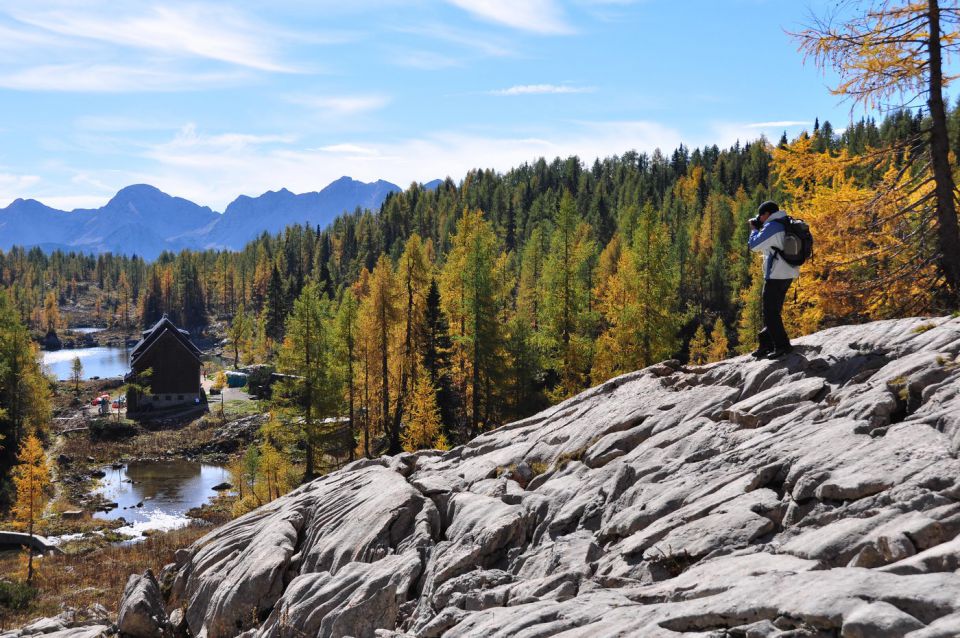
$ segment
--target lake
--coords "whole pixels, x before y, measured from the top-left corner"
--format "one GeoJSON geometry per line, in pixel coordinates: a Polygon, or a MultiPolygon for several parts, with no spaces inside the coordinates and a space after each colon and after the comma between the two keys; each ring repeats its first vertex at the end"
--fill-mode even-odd
{"type": "Polygon", "coordinates": [[[105,378],[122,376],[129,371],[129,349],[125,347],[107,346],[99,346],[88,348],[64,349],[56,351],[43,351],[42,356],[42,362],[45,367],[60,380],[66,380],[70,378],[72,362],[75,357],[79,357],[83,366],[83,379],[89,379],[95,377],[105,378]]]}
{"type": "Polygon", "coordinates": [[[223,467],[182,460],[144,461],[132,462],[119,469],[105,467],[106,477],[99,480],[99,485],[92,493],[101,495],[108,501],[116,502],[120,506],[106,513],[98,512],[95,517],[110,519],[124,518],[129,524],[116,530],[121,533],[137,537],[144,531],[165,531],[186,526],[192,520],[185,515],[188,510],[206,503],[217,494],[211,487],[229,480],[229,474],[223,467]]]}
{"type": "Polygon", "coordinates": [[[68,331],[79,334],[92,334],[104,331],[106,328],[86,327],[80,327],[76,328],[69,328],[68,331]]]}

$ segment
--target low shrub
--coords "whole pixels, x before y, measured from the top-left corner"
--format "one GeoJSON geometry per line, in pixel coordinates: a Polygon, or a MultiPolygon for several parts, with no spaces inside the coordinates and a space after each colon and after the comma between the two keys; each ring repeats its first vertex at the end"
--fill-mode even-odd
{"type": "Polygon", "coordinates": [[[120,421],[120,422],[104,419],[97,419],[90,423],[89,430],[91,439],[97,441],[116,441],[132,437],[137,434],[137,430],[135,426],[128,422],[120,421]]]}
{"type": "Polygon", "coordinates": [[[15,581],[0,580],[0,607],[5,608],[11,611],[17,611],[26,609],[30,603],[36,596],[37,590],[23,582],[15,581]]]}

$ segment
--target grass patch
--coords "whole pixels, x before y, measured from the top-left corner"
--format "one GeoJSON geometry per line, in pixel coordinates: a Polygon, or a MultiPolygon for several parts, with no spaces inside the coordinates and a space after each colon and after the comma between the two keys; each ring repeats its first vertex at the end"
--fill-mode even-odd
{"type": "Polygon", "coordinates": [[[188,510],[186,514],[192,518],[202,520],[215,525],[221,525],[233,519],[233,506],[238,497],[229,493],[221,493],[209,503],[188,510]]]}
{"type": "Polygon", "coordinates": [[[906,402],[909,398],[909,393],[908,386],[909,380],[904,376],[899,376],[887,382],[887,387],[902,401],[906,402]]]}
{"type": "MultiPolygon", "coordinates": [[[[261,414],[263,412],[260,407],[258,401],[241,399],[227,400],[223,405],[223,414],[225,418],[229,420],[249,416],[261,414]]],[[[219,407],[215,404],[211,402],[211,412],[215,411],[219,414],[219,407]]]]}
{"type": "Polygon", "coordinates": [[[90,422],[89,429],[89,436],[94,441],[107,441],[112,442],[130,438],[137,435],[137,427],[134,422],[123,419],[119,421],[108,419],[95,419],[90,422]]]}
{"type": "Polygon", "coordinates": [[[64,437],[63,445],[61,451],[79,463],[88,457],[94,459],[92,465],[100,465],[113,462],[119,459],[154,458],[166,456],[167,452],[197,448],[213,440],[214,429],[199,419],[179,429],[148,431],[138,428],[135,435],[104,445],[90,435],[79,433],[64,437]]]}
{"type": "Polygon", "coordinates": [[[12,578],[8,582],[15,592],[19,592],[20,608],[0,607],[0,631],[22,625],[37,617],[57,615],[65,605],[77,609],[100,603],[115,615],[129,574],[140,573],[149,568],[159,575],[164,565],[173,562],[175,550],[188,546],[214,528],[194,525],[179,530],[156,534],[138,543],[127,545],[114,545],[88,550],[35,558],[34,592],[32,596],[25,590],[23,558],[16,553],[0,556],[0,573],[12,578]]]}
{"type": "Polygon", "coordinates": [[[936,324],[927,322],[929,323],[924,323],[919,325],[912,329],[911,333],[917,334],[921,334],[926,332],[936,327],[936,324]]]}
{"type": "Polygon", "coordinates": [[[959,368],[960,368],[960,359],[956,359],[952,361],[942,356],[937,356],[936,361],[938,365],[946,370],[951,372],[959,368]]]}
{"type": "Polygon", "coordinates": [[[529,464],[534,477],[541,475],[548,471],[549,467],[547,463],[539,461],[534,461],[529,464]]]}
{"type": "Polygon", "coordinates": [[[589,446],[585,446],[572,451],[563,453],[555,460],[555,466],[559,469],[563,469],[570,463],[576,461],[582,461],[583,457],[584,457],[589,446]]]}

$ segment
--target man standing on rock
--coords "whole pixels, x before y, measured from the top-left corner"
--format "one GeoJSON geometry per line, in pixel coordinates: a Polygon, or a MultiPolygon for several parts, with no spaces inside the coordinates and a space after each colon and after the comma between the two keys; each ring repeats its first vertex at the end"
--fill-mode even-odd
{"type": "Polygon", "coordinates": [[[792,282],[799,274],[799,268],[790,264],[780,255],[784,245],[786,215],[774,201],[765,201],[759,206],[757,216],[749,220],[752,228],[747,244],[751,250],[763,254],[764,283],[762,294],[762,314],[763,328],[758,334],[759,348],[751,354],[757,358],[777,359],[786,355],[793,350],[784,326],[781,314],[786,294],[792,282]]]}

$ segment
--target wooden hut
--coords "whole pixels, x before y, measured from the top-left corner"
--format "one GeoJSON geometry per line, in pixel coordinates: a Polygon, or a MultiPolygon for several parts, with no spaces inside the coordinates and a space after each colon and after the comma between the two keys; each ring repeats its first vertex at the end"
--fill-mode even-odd
{"type": "Polygon", "coordinates": [[[200,350],[193,344],[187,331],[177,328],[165,314],[154,326],[142,333],[142,338],[131,351],[130,358],[131,371],[125,377],[126,382],[139,386],[146,391],[133,387],[127,390],[127,413],[132,413],[198,404],[202,399],[200,350]]]}

